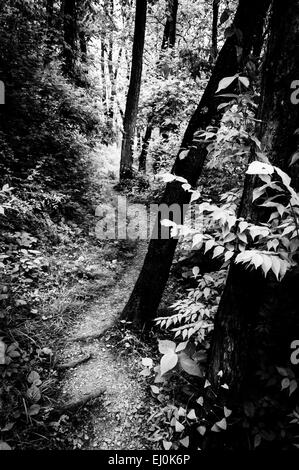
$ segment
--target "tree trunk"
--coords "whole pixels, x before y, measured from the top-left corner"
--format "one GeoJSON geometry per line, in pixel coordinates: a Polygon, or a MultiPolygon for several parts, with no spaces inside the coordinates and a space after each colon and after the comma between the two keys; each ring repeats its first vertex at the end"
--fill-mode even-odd
{"type": "MultiPolygon", "coordinates": [[[[176,37],[177,18],[178,8],[178,0],[169,0],[168,2],[166,16],[167,17],[162,42],[161,51],[171,48],[175,47],[176,37]]],[[[146,163],[149,145],[150,140],[152,134],[153,126],[150,118],[146,128],[144,140],[141,153],[139,157],[139,171],[146,173],[146,163]]]]}
{"type": "Polygon", "coordinates": [[[212,33],[212,38],[211,59],[213,63],[216,59],[218,51],[218,28],[219,8],[220,0],[213,0],[213,12],[212,33]]]}
{"type": "Polygon", "coordinates": [[[162,49],[172,48],[175,46],[176,38],[177,13],[178,11],[178,0],[168,0],[167,13],[167,17],[163,36],[162,45],[162,49]]]}
{"type": "MultiPolygon", "coordinates": [[[[286,363],[290,354],[290,344],[299,335],[299,295],[298,291],[299,269],[296,268],[287,274],[283,281],[279,283],[271,274],[266,279],[257,271],[250,272],[239,266],[233,265],[230,270],[227,282],[215,320],[215,326],[210,355],[208,377],[212,384],[217,384],[217,373],[222,369],[225,381],[230,386],[229,399],[235,405],[242,400],[241,393],[247,397],[251,393],[262,393],[254,378],[254,371],[261,370],[264,365],[271,366],[286,363]],[[263,331],[259,333],[259,325],[263,325],[263,331]]],[[[299,124],[299,107],[292,104],[290,98],[290,85],[299,72],[299,0],[291,0],[286,3],[274,0],[270,29],[270,35],[265,62],[259,116],[260,121],[259,136],[271,162],[285,171],[289,171],[288,167],[291,156],[299,149],[298,137],[295,132],[299,124]]],[[[252,178],[247,177],[240,213],[242,217],[249,217],[255,220],[259,218],[258,209],[251,204],[253,185],[252,178]]],[[[299,191],[298,166],[292,167],[293,186],[299,191]]]]}
{"type": "Polygon", "coordinates": [[[63,53],[64,63],[63,68],[65,74],[71,77],[74,75],[77,47],[76,43],[77,41],[77,7],[76,0],[64,0],[64,9],[63,13],[64,23],[64,40],[63,53]]]}
{"type": "Polygon", "coordinates": [[[153,128],[150,122],[148,122],[143,142],[141,153],[139,159],[139,171],[145,173],[146,173],[146,164],[148,149],[152,133],[153,128]]]}
{"type": "Polygon", "coordinates": [[[137,119],[139,99],[142,74],[143,56],[145,37],[146,18],[147,8],[147,0],[136,0],[136,4],[135,27],[133,48],[131,74],[126,106],[124,121],[124,129],[122,145],[120,171],[120,179],[122,180],[132,176],[133,154],[132,149],[137,119]]]}
{"type": "MultiPolygon", "coordinates": [[[[172,172],[177,175],[187,179],[191,186],[195,186],[202,171],[207,153],[206,146],[193,141],[193,136],[195,132],[219,121],[220,115],[217,106],[221,101],[214,98],[219,82],[223,77],[230,76],[242,70],[248,59],[257,33],[256,27],[260,17],[265,18],[271,0],[241,0],[234,21],[235,29],[242,31],[242,44],[239,40],[241,34],[235,34],[227,39],[218,57],[211,77],[197,109],[193,115],[184,136],[181,149],[176,159],[172,172]],[[188,154],[184,159],[180,159],[180,153],[185,148],[189,148],[188,154]],[[236,46],[242,47],[242,55],[237,56],[236,46]]],[[[170,269],[178,240],[168,239],[170,240],[152,239],[140,274],[130,298],[121,316],[137,324],[150,323],[155,316],[159,304],[168,279],[170,269]]],[[[174,182],[167,184],[162,201],[170,205],[175,203],[181,205],[190,203],[190,194],[183,190],[181,184],[174,182]]],[[[156,225],[160,223],[156,220],[156,225]]]]}

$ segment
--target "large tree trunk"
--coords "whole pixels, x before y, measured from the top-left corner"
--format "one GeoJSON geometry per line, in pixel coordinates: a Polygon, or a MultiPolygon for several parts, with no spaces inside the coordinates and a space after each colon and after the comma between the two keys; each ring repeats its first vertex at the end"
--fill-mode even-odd
{"type": "Polygon", "coordinates": [[[63,16],[64,26],[64,36],[63,57],[64,61],[63,68],[65,75],[73,77],[74,73],[76,57],[77,47],[77,6],[76,0],[64,0],[63,16]]]}
{"type": "Polygon", "coordinates": [[[136,0],[136,4],[135,27],[132,60],[131,74],[126,106],[124,121],[124,126],[120,168],[120,178],[121,180],[132,176],[133,154],[132,149],[137,119],[139,99],[141,84],[143,60],[143,55],[145,38],[145,34],[147,7],[147,0],[136,0]]]}
{"type": "MultiPolygon", "coordinates": [[[[202,171],[207,154],[206,146],[197,142],[193,142],[193,137],[195,132],[219,121],[220,117],[217,107],[221,101],[214,97],[220,80],[224,77],[233,75],[244,68],[252,49],[257,34],[261,34],[258,25],[260,18],[265,18],[271,0],[241,0],[234,21],[234,25],[237,31],[242,31],[242,42],[240,43],[240,34],[235,34],[227,39],[217,59],[214,70],[197,109],[193,115],[184,136],[181,149],[176,159],[172,172],[177,175],[187,179],[191,186],[195,186],[202,171]],[[184,159],[180,159],[180,153],[185,148],[189,148],[188,154],[184,159]],[[237,56],[237,46],[242,48],[242,56],[237,56]]],[[[149,323],[154,318],[167,282],[177,242],[173,239],[166,240],[152,239],[140,274],[129,300],[121,316],[137,324],[149,323]]],[[[190,194],[183,190],[181,184],[174,182],[167,185],[161,202],[170,205],[175,203],[181,205],[190,203],[190,194]]],[[[156,224],[160,224],[157,219],[156,224]]]]}
{"type": "MultiPolygon", "coordinates": [[[[281,284],[270,275],[266,279],[257,271],[250,272],[234,264],[230,270],[227,282],[215,320],[215,327],[210,356],[208,378],[215,385],[217,381],[217,374],[221,369],[224,374],[224,379],[230,387],[229,398],[235,406],[241,399],[241,392],[248,397],[250,393],[262,393],[253,376],[253,372],[262,369],[263,365],[272,366],[286,363],[290,353],[290,344],[299,335],[299,294],[298,290],[299,272],[298,267],[288,273],[281,284]],[[259,328],[262,324],[264,329],[259,333],[259,328]]],[[[287,3],[274,0],[270,28],[270,35],[265,63],[259,117],[261,121],[259,136],[271,162],[285,171],[291,171],[288,167],[291,156],[299,147],[298,135],[294,134],[299,125],[299,107],[292,104],[290,98],[290,85],[299,72],[299,0],[291,0],[287,3]]],[[[254,220],[261,218],[257,208],[252,205],[252,197],[253,181],[248,176],[245,187],[240,212],[241,217],[249,217],[254,220]]],[[[293,185],[299,191],[298,166],[292,168],[293,185]]]]}
{"type": "Polygon", "coordinates": [[[165,26],[164,31],[162,43],[162,49],[172,48],[175,46],[176,38],[177,12],[178,14],[178,0],[168,0],[167,11],[167,17],[165,26]]]}

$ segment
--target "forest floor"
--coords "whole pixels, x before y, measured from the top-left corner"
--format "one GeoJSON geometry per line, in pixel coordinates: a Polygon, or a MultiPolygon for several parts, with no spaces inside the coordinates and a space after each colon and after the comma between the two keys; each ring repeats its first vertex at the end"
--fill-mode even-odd
{"type": "MultiPolygon", "coordinates": [[[[69,364],[81,359],[85,361],[69,369],[63,374],[59,389],[58,403],[62,408],[70,403],[82,403],[79,414],[80,418],[75,425],[66,430],[60,427],[60,431],[69,434],[67,441],[73,448],[103,450],[120,450],[153,448],[153,443],[148,442],[149,428],[144,424],[155,406],[145,379],[140,374],[142,367],[142,358],[146,356],[151,347],[144,344],[117,319],[128,299],[140,272],[147,249],[147,241],[113,241],[102,242],[100,249],[95,250],[92,256],[92,272],[96,273],[93,288],[97,294],[84,305],[80,312],[64,331],[62,340],[56,354],[58,364],[69,364]]],[[[101,177],[102,190],[100,196],[101,200],[115,204],[120,194],[114,189],[115,181],[101,175],[101,159],[95,163],[101,177]]],[[[110,158],[110,166],[104,166],[113,172],[116,148],[107,148],[106,153],[110,158]]]]}
{"type": "Polygon", "coordinates": [[[92,408],[92,423],[89,427],[89,435],[92,426],[92,437],[88,441],[87,449],[145,449],[145,444],[142,429],[144,425],[144,414],[146,393],[144,380],[140,376],[140,360],[137,354],[123,356],[124,349],[131,349],[134,344],[134,338],[131,334],[124,335],[120,342],[116,342],[114,338],[115,333],[112,328],[119,313],[125,305],[139,273],[147,245],[143,242],[138,245],[133,258],[130,258],[113,286],[103,291],[102,295],[91,304],[87,311],[83,313],[67,335],[69,337],[64,347],[59,353],[59,360],[64,363],[71,361],[79,357],[91,357],[88,361],[68,371],[64,379],[61,389],[63,402],[75,402],[87,396],[91,396],[98,391],[103,393],[100,402],[96,401],[92,408]]]}

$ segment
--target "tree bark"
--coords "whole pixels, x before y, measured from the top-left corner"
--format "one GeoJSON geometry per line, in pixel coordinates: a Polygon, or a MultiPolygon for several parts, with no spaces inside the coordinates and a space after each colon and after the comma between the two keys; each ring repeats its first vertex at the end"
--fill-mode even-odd
{"type": "MultiPolygon", "coordinates": [[[[193,137],[195,132],[219,121],[220,115],[217,107],[221,101],[214,97],[220,80],[227,76],[232,76],[243,69],[251,52],[257,32],[257,22],[260,17],[265,18],[271,0],[241,0],[234,21],[235,31],[242,31],[242,40],[240,44],[240,34],[235,34],[227,39],[218,57],[211,77],[197,109],[193,115],[184,136],[181,148],[177,157],[172,171],[175,175],[184,177],[194,188],[202,171],[207,154],[206,145],[193,141],[193,137]],[[188,154],[184,159],[180,159],[181,150],[189,148],[188,154]],[[242,47],[242,54],[238,56],[236,46],[242,47]]],[[[168,279],[170,269],[177,243],[174,239],[165,240],[157,239],[151,239],[146,257],[140,274],[129,300],[122,313],[122,317],[140,325],[150,323],[155,316],[159,304],[168,279]]],[[[183,190],[181,184],[174,182],[167,185],[161,202],[169,205],[176,203],[182,206],[190,202],[190,194],[183,190]]],[[[160,223],[157,219],[156,225],[160,223]]]]}
{"type": "Polygon", "coordinates": [[[212,41],[211,56],[212,62],[214,62],[217,56],[218,50],[218,26],[219,10],[220,0],[213,0],[213,12],[212,33],[212,41]]]}
{"type": "Polygon", "coordinates": [[[145,173],[146,173],[146,165],[148,150],[153,128],[151,122],[149,121],[147,125],[145,135],[143,140],[142,149],[139,158],[139,171],[145,173]]]}
{"type": "Polygon", "coordinates": [[[72,77],[74,74],[75,65],[77,48],[77,5],[76,0],[64,0],[63,21],[64,19],[64,38],[63,55],[64,63],[63,67],[65,75],[72,77]]]}
{"type": "Polygon", "coordinates": [[[132,178],[133,153],[132,149],[136,125],[137,119],[139,99],[141,84],[143,60],[143,55],[145,38],[145,34],[147,7],[147,0],[136,0],[135,29],[134,36],[132,60],[131,74],[126,106],[124,121],[124,128],[122,145],[120,169],[120,179],[132,178]]]}
{"type": "Polygon", "coordinates": [[[178,9],[178,0],[168,0],[167,13],[167,17],[165,26],[164,31],[162,43],[162,50],[169,48],[173,48],[175,46],[176,38],[177,17],[178,9]]]}
{"type": "MultiPolygon", "coordinates": [[[[251,272],[233,264],[230,270],[227,282],[215,320],[215,326],[210,355],[208,375],[210,381],[215,385],[217,381],[217,373],[222,369],[225,381],[230,386],[229,399],[235,405],[251,393],[262,393],[260,384],[256,384],[256,371],[266,366],[287,363],[290,353],[290,345],[299,333],[299,295],[298,291],[299,271],[298,267],[290,271],[280,283],[270,274],[266,279],[257,271],[251,272]],[[263,325],[263,331],[259,333],[259,325],[263,325]]],[[[291,156],[299,147],[298,136],[295,132],[299,124],[299,107],[291,103],[290,97],[291,93],[290,86],[295,77],[299,77],[299,0],[291,0],[287,3],[274,0],[270,28],[270,35],[264,68],[259,117],[261,123],[258,130],[264,148],[271,162],[285,171],[291,172],[288,167],[291,156]]],[[[255,219],[261,218],[257,209],[252,204],[253,180],[249,176],[246,182],[239,216],[255,219]]],[[[291,170],[294,188],[299,191],[298,166],[294,165],[291,170]]]]}

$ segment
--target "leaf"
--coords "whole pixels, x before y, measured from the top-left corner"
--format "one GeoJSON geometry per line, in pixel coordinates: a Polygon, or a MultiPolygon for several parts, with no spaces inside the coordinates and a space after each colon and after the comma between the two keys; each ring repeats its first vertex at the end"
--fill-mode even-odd
{"type": "Polygon", "coordinates": [[[224,414],[227,419],[232,413],[232,410],[231,410],[224,406],[224,414]]]}
{"type": "Polygon", "coordinates": [[[214,250],[213,258],[217,257],[223,254],[224,250],[224,247],[222,246],[217,246],[214,250]]]}
{"type": "Polygon", "coordinates": [[[206,432],[206,427],[204,426],[201,426],[197,427],[197,430],[201,436],[204,436],[206,432]]]}
{"type": "Polygon", "coordinates": [[[289,165],[290,166],[294,165],[299,159],[299,152],[295,152],[292,157],[291,161],[289,165]]]}
{"type": "Polygon", "coordinates": [[[216,424],[220,429],[225,430],[227,429],[227,422],[225,418],[222,419],[222,420],[216,423],[216,424]]]}
{"type": "Polygon", "coordinates": [[[181,352],[179,355],[179,361],[180,365],[184,371],[193,376],[202,377],[203,373],[201,369],[196,362],[189,357],[185,352],[181,352]]]}
{"type": "Polygon", "coordinates": [[[176,180],[176,178],[173,174],[168,173],[161,175],[162,178],[165,183],[174,182],[172,181],[176,180]]]}
{"type": "Polygon", "coordinates": [[[174,353],[176,348],[176,344],[172,341],[168,340],[159,340],[158,342],[159,352],[162,354],[166,354],[171,352],[174,353]]]}
{"type": "Polygon", "coordinates": [[[141,375],[145,377],[147,377],[151,375],[150,369],[147,367],[141,371],[140,374],[141,375]]]}
{"type": "Polygon", "coordinates": [[[290,383],[290,380],[288,378],[284,378],[281,382],[281,390],[283,390],[289,387],[290,383]]]}
{"type": "Polygon", "coordinates": [[[143,366],[146,367],[152,368],[153,366],[153,360],[150,358],[143,358],[142,361],[143,366]]]}
{"type": "Polygon", "coordinates": [[[163,446],[166,451],[170,450],[170,449],[172,446],[172,442],[171,442],[164,440],[163,441],[163,446]]]}
{"type": "Polygon", "coordinates": [[[187,418],[191,420],[197,420],[197,417],[194,409],[193,409],[187,414],[187,418]]]}
{"type": "Polygon", "coordinates": [[[13,449],[6,443],[2,441],[0,441],[0,450],[9,451],[13,449]]]}
{"type": "Polygon", "coordinates": [[[203,397],[199,397],[196,401],[196,403],[200,405],[201,406],[203,406],[204,402],[204,398],[203,397]]]}
{"type": "Polygon", "coordinates": [[[184,342],[179,343],[177,347],[176,348],[175,352],[178,353],[184,350],[186,347],[188,343],[188,341],[184,342]]]}
{"type": "Polygon", "coordinates": [[[27,379],[28,383],[31,383],[32,384],[37,381],[40,381],[40,376],[36,371],[32,371],[29,375],[27,379]]]}
{"type": "Polygon", "coordinates": [[[225,431],[227,428],[227,423],[225,418],[224,418],[218,422],[217,421],[211,429],[211,431],[216,432],[225,431]]]}
{"type": "Polygon", "coordinates": [[[179,159],[181,160],[185,159],[188,155],[189,154],[189,150],[185,150],[179,153],[179,159]]]}
{"type": "Polygon", "coordinates": [[[194,267],[192,270],[194,277],[196,277],[200,274],[200,270],[199,267],[194,267]]]}
{"type": "Polygon", "coordinates": [[[155,394],[159,394],[160,392],[160,388],[154,385],[152,385],[150,386],[153,393],[155,394]]]}
{"type": "Polygon", "coordinates": [[[220,386],[222,387],[222,388],[226,390],[230,389],[228,388],[230,387],[226,384],[224,384],[220,386]]]}
{"type": "Polygon", "coordinates": [[[229,77],[227,77],[223,78],[219,83],[216,93],[217,93],[222,90],[227,88],[228,86],[232,84],[237,77],[237,75],[229,77]]]}
{"type": "Polygon", "coordinates": [[[258,161],[255,161],[250,164],[248,169],[246,172],[247,174],[256,175],[269,175],[274,173],[274,168],[272,165],[258,161]]]}
{"type": "Polygon", "coordinates": [[[296,380],[292,380],[290,383],[289,390],[289,395],[291,396],[295,391],[297,389],[298,385],[296,380]]]}
{"type": "Polygon", "coordinates": [[[264,255],[263,253],[263,262],[262,266],[261,266],[266,278],[268,273],[272,267],[272,257],[267,255],[264,255]]]}
{"type": "Polygon", "coordinates": [[[249,79],[247,77],[239,76],[238,79],[247,89],[249,87],[250,83],[249,79]]]}
{"type": "Polygon", "coordinates": [[[206,253],[210,250],[212,249],[215,244],[215,242],[212,238],[211,240],[208,240],[205,245],[205,253],[206,253]]]}
{"type": "Polygon", "coordinates": [[[173,369],[177,364],[178,360],[178,356],[174,352],[170,352],[162,356],[160,364],[161,370],[161,376],[173,369]]]}
{"type": "Polygon", "coordinates": [[[41,399],[41,393],[38,387],[34,385],[32,385],[27,391],[27,396],[31,401],[36,403],[37,402],[41,399]]]}
{"type": "Polygon", "coordinates": [[[180,443],[186,448],[190,447],[189,446],[190,442],[189,436],[185,437],[184,439],[180,440],[180,443]]]}
{"type": "Polygon", "coordinates": [[[36,404],[35,404],[31,406],[28,411],[28,415],[31,416],[35,416],[39,414],[41,408],[40,405],[36,404]]]}
{"type": "Polygon", "coordinates": [[[185,426],[181,424],[178,420],[176,420],[175,427],[175,431],[179,433],[183,431],[184,431],[185,427],[185,426]]]}
{"type": "Polygon", "coordinates": [[[209,380],[206,380],[204,386],[204,388],[207,388],[211,386],[211,382],[210,384],[209,380]]]}

